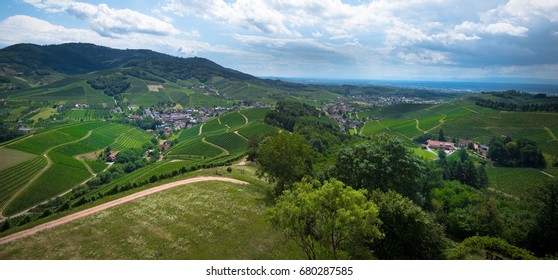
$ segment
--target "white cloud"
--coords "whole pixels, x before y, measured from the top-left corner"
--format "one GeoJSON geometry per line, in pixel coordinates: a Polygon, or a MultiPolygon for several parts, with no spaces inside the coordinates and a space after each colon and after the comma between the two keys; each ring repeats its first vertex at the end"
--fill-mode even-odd
{"type": "Polygon", "coordinates": [[[7,45],[19,43],[52,44],[56,44],[72,42],[79,42],[90,43],[118,48],[125,48],[136,49],[138,48],[151,49],[169,53],[176,52],[182,55],[196,55],[200,53],[216,53],[234,55],[246,55],[246,52],[233,49],[229,47],[220,45],[214,45],[204,42],[180,39],[172,37],[165,37],[148,34],[133,33],[123,37],[114,38],[101,36],[97,33],[87,29],[67,28],[63,26],[51,24],[50,22],[24,15],[15,15],[0,22],[0,42],[7,45]]]}
{"type": "Polygon", "coordinates": [[[455,27],[455,31],[464,32],[475,34],[483,33],[496,34],[506,34],[512,36],[523,36],[530,30],[526,27],[520,26],[514,26],[513,24],[506,22],[488,23],[490,24],[467,22],[465,22],[455,27]]]}
{"type": "Polygon", "coordinates": [[[159,35],[176,35],[180,32],[168,22],[128,9],[114,9],[105,4],[94,5],[87,3],[73,1],[55,0],[23,0],[39,9],[43,9],[49,12],[60,12],[64,11],[88,22],[95,31],[104,36],[116,37],[129,33],[141,33],[159,35]]]}
{"type": "Polygon", "coordinates": [[[72,42],[83,42],[102,41],[98,34],[89,30],[69,28],[57,25],[54,25],[46,21],[24,15],[16,15],[3,20],[0,24],[0,41],[6,44],[13,44],[25,42],[30,42],[40,44],[46,44],[72,42]]]}

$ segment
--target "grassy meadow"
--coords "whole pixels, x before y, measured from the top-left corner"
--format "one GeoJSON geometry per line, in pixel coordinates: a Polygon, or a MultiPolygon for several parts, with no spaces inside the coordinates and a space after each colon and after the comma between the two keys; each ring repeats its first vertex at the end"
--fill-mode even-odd
{"type": "Polygon", "coordinates": [[[286,241],[264,218],[264,211],[266,206],[265,195],[255,185],[239,185],[222,182],[203,182],[183,186],[157,193],[104,211],[13,242],[0,246],[0,259],[300,259],[304,258],[302,251],[294,244],[286,241]]]}

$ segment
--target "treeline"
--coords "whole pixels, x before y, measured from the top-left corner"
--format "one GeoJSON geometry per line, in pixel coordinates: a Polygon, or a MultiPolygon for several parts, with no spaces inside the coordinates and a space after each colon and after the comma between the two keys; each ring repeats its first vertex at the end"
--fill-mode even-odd
{"type": "Polygon", "coordinates": [[[456,159],[448,160],[444,151],[440,150],[438,154],[439,159],[436,164],[442,169],[443,179],[449,181],[458,181],[461,183],[477,189],[482,189],[487,188],[489,183],[485,167],[483,164],[476,167],[473,161],[470,157],[466,149],[459,149],[459,155],[456,159]]]}
{"type": "Polygon", "coordinates": [[[133,68],[131,69],[126,69],[122,71],[123,74],[138,78],[144,80],[153,81],[163,83],[166,81],[148,72],[136,69],[137,68],[133,68]]]}
{"type": "Polygon", "coordinates": [[[511,111],[531,112],[536,111],[541,111],[558,112],[558,98],[553,97],[549,97],[545,94],[530,94],[512,90],[509,91],[501,92],[482,92],[482,95],[488,95],[489,97],[482,96],[475,99],[475,104],[477,105],[498,110],[511,111]]]}
{"type": "Polygon", "coordinates": [[[130,87],[130,83],[126,81],[126,76],[120,75],[111,75],[109,76],[102,76],[92,80],[88,80],[87,83],[93,88],[99,90],[103,90],[104,94],[111,96],[117,96],[123,93],[130,87]]]}
{"type": "Polygon", "coordinates": [[[515,141],[509,137],[504,136],[502,137],[495,137],[490,140],[489,145],[489,150],[488,154],[489,158],[499,164],[507,166],[519,167],[546,168],[546,161],[541,151],[537,146],[535,141],[523,138],[515,141]]]}

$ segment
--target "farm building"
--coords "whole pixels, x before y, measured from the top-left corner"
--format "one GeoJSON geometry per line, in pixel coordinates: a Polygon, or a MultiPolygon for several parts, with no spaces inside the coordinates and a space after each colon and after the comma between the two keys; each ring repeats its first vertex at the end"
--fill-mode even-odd
{"type": "Polygon", "coordinates": [[[459,147],[462,148],[467,148],[471,143],[473,144],[473,148],[474,150],[478,149],[478,144],[477,144],[470,140],[464,139],[460,139],[459,143],[459,147]]]}
{"type": "Polygon", "coordinates": [[[119,152],[117,151],[112,153],[108,156],[107,157],[107,162],[114,162],[115,159],[119,152]]]}
{"type": "Polygon", "coordinates": [[[454,143],[452,142],[447,142],[431,140],[428,140],[427,142],[427,146],[431,149],[439,149],[450,150],[454,150],[456,149],[454,143]]]}

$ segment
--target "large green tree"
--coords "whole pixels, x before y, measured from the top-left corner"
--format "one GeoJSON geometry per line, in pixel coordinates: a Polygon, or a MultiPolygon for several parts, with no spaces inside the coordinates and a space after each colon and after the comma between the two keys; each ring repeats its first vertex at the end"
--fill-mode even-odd
{"type": "Polygon", "coordinates": [[[376,239],[381,237],[378,227],[378,211],[373,203],[367,200],[365,190],[355,190],[334,179],[321,184],[317,180],[312,181],[306,180],[295,184],[293,189],[285,191],[278,199],[276,204],[267,211],[268,217],[272,224],[302,248],[308,259],[364,258],[366,254],[361,251],[376,239]]]}
{"type": "Polygon", "coordinates": [[[258,175],[267,178],[271,183],[276,183],[275,194],[280,195],[284,190],[288,188],[294,183],[299,181],[304,177],[312,174],[312,164],[313,152],[311,147],[307,145],[304,138],[299,135],[293,135],[289,133],[280,133],[263,141],[257,153],[256,159],[259,164],[258,175]]]}
{"type": "Polygon", "coordinates": [[[342,149],[338,154],[335,167],[337,178],[346,184],[358,189],[367,189],[369,190],[380,189],[384,191],[393,190],[410,198],[414,201],[420,204],[424,204],[424,198],[422,193],[430,192],[427,189],[428,180],[423,180],[426,174],[425,170],[427,165],[423,160],[408,149],[400,139],[395,136],[385,134],[381,134],[369,141],[357,144],[353,146],[342,149]]]}
{"type": "Polygon", "coordinates": [[[380,228],[381,232],[386,236],[373,245],[374,255],[381,259],[441,259],[443,252],[447,245],[447,239],[444,234],[444,230],[442,226],[434,220],[434,218],[410,200],[393,191],[384,192],[376,190],[372,194],[371,200],[377,205],[379,212],[379,217],[382,222],[380,228]]]}

